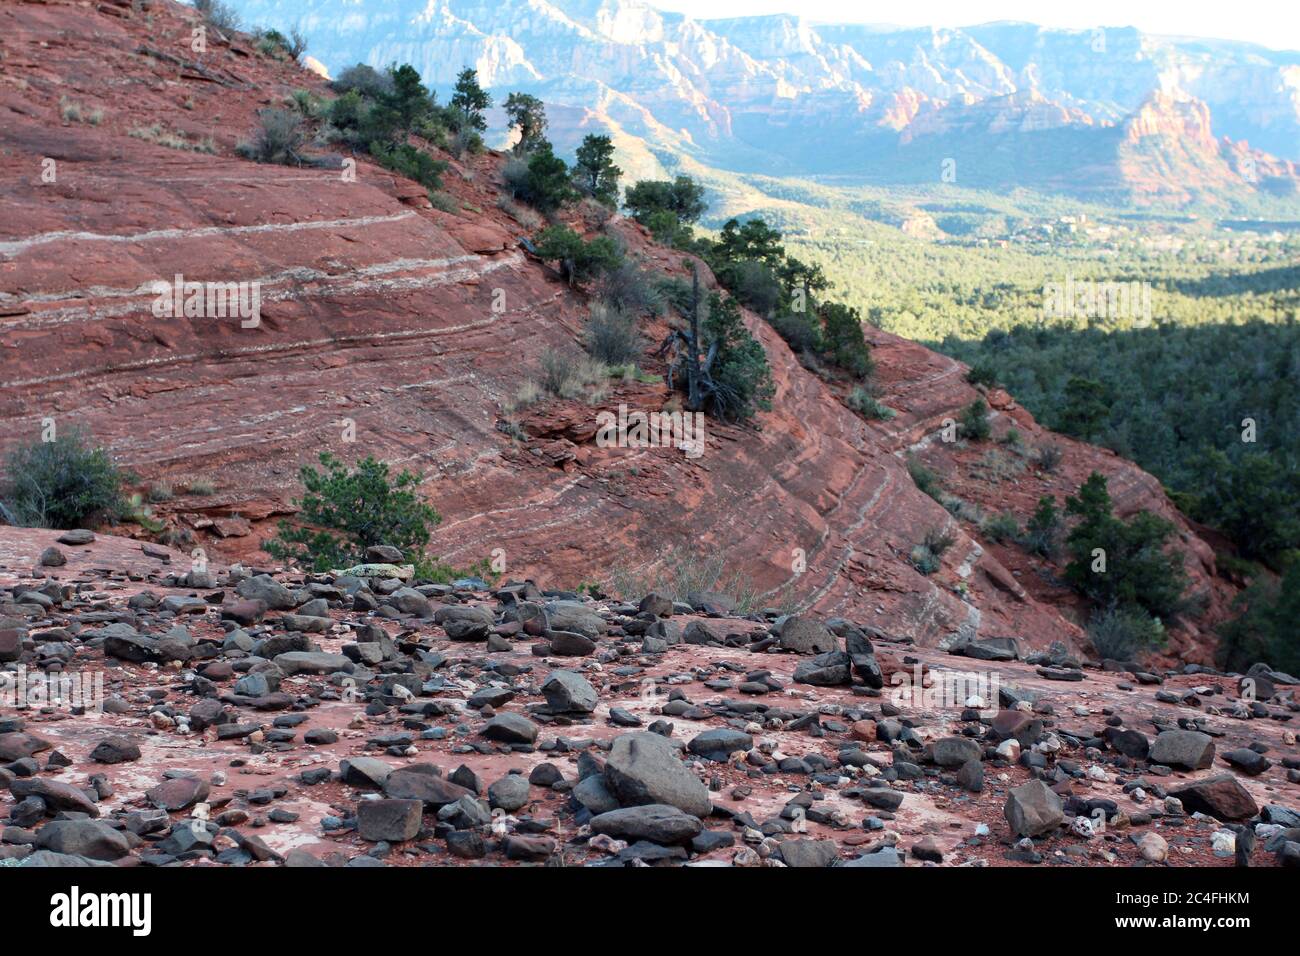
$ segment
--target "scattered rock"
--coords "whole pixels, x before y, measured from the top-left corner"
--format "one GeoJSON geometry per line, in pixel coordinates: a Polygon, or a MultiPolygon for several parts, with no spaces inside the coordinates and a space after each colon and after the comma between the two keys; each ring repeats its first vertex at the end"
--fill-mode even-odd
{"type": "Polygon", "coordinates": [[[615,738],[606,765],[605,778],[609,789],[624,806],[668,804],[697,817],[707,816],[712,809],[706,786],[680,760],[670,742],[660,735],[646,732],[634,732],[615,738]]]}
{"type": "Polygon", "coordinates": [[[1004,815],[1014,836],[1037,837],[1055,830],[1064,820],[1063,806],[1060,798],[1039,780],[1032,780],[1010,790],[1004,809],[1004,815]]]}
{"type": "Polygon", "coordinates": [[[371,841],[403,842],[414,838],[419,832],[422,820],[423,804],[420,800],[404,799],[386,799],[360,800],[357,809],[357,827],[360,838],[371,841]]]}
{"type": "Polygon", "coordinates": [[[1169,730],[1158,734],[1150,749],[1150,760],[1154,763],[1191,770],[1207,769],[1212,765],[1215,752],[1213,738],[1206,734],[1197,731],[1177,730],[1169,730]]]}
{"type": "Polygon", "coordinates": [[[1215,777],[1194,782],[1178,789],[1170,790],[1170,795],[1179,800],[1188,813],[1201,812],[1225,821],[1245,820],[1256,816],[1259,810],[1252,796],[1231,774],[1224,774],[1215,777]]]}

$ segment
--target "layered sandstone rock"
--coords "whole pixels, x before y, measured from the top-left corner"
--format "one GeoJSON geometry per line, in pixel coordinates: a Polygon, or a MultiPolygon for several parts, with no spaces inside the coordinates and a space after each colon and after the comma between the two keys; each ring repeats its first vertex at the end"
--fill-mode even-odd
{"type": "MultiPolygon", "coordinates": [[[[210,480],[214,495],[183,493],[154,511],[219,556],[266,561],[258,546],[299,492],[297,470],[326,449],[348,460],[371,454],[425,476],[421,491],[443,514],[432,549],[461,567],[497,554],[511,573],[570,583],[652,571],[673,548],[722,557],[766,602],[846,616],[927,645],[984,635],[1017,637],[1031,648],[1081,637],[1071,597],[1015,549],[989,545],[914,485],[905,463],[912,453],[944,467],[956,492],[980,505],[1027,515],[1042,492],[1066,496],[1095,468],[1106,474],[1122,513],[1149,507],[1176,520],[1189,573],[1214,613],[1224,605],[1211,550],[1173,510],[1153,478],[1107,452],[1047,435],[1005,396],[992,396],[998,431],[1013,423],[1030,442],[1060,441],[1066,453],[1055,475],[1026,470],[1010,483],[982,478],[972,466],[986,450],[936,442],[935,432],[976,396],[959,364],[892,336],[871,331],[885,403],[900,412],[892,421],[868,423],[844,407],[837,389],[804,369],[768,325],[748,317],[773,366],[776,398],[754,428],[707,421],[704,454],[693,458],[676,448],[601,448],[594,440],[597,413],[626,405],[660,411],[671,399],[664,386],[613,382],[599,405],[546,403],[507,423],[514,394],[545,348],[578,349],[586,302],[516,243],[529,229],[498,207],[501,156],[484,155],[453,164],[444,179],[455,213],[411,204],[412,184],[362,160],[352,182],[336,160],[297,169],[239,160],[232,147],[252,129],[257,111],[298,87],[324,91],[320,77],[215,38],[204,57],[159,55],[188,43],[193,11],[172,3],[155,3],[148,20],[55,3],[1,8],[0,145],[8,154],[0,179],[7,214],[0,228],[0,446],[37,438],[43,420],[86,427],[144,480],[210,480]],[[258,283],[260,321],[157,316],[154,282],[258,283]],[[130,133],[158,122],[213,144],[213,154],[165,148],[130,133]],[[956,539],[935,575],[920,574],[907,557],[932,529],[956,539]],[[68,100],[102,114],[98,124],[63,119],[68,100]]],[[[654,246],[640,227],[617,218],[607,226],[645,266],[684,277],[681,253],[654,246]]],[[[1175,634],[1175,650],[1190,657],[1207,651],[1199,624],[1175,634]]],[[[646,370],[662,374],[663,362],[647,355],[646,370]]]]}

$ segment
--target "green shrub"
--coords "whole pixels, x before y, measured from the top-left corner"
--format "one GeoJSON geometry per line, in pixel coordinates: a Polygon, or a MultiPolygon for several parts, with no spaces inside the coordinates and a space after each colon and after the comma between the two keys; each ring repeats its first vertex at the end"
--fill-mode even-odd
{"type": "Polygon", "coordinates": [[[988,407],[983,398],[978,398],[963,410],[959,418],[959,432],[961,436],[973,441],[987,440],[991,434],[991,426],[988,413],[988,407]]]}
{"type": "Polygon", "coordinates": [[[259,126],[254,130],[252,140],[239,144],[238,151],[242,156],[258,162],[300,166],[304,161],[299,152],[308,139],[299,113],[278,109],[266,109],[259,112],[259,126]]]}
{"type": "Polygon", "coordinates": [[[374,100],[385,98],[393,92],[394,86],[391,74],[380,72],[365,64],[358,63],[354,66],[345,68],[331,84],[332,89],[341,94],[354,92],[363,97],[374,100]]]}
{"type": "Polygon", "coordinates": [[[296,562],[317,571],[348,567],[361,562],[368,547],[383,544],[398,547],[409,561],[423,554],[432,530],[441,520],[436,510],[419,499],[416,491],[421,481],[414,472],[403,471],[391,479],[388,465],[368,456],[352,468],[326,451],[318,458],[324,470],[305,465],[299,472],[306,493],[296,503],[300,509],[295,522],[280,521],[278,536],[263,543],[264,549],[275,558],[296,562]]]}
{"type": "Polygon", "coordinates": [[[636,363],[640,359],[644,344],[636,316],[607,304],[598,302],[592,305],[585,331],[586,345],[592,356],[608,365],[617,366],[636,363]]]}
{"type": "Polygon", "coordinates": [[[626,190],[625,203],[635,219],[655,231],[650,221],[657,216],[661,219],[661,228],[675,229],[698,221],[707,208],[704,198],[704,187],[689,176],[679,175],[674,181],[641,181],[626,190]]]}
{"type": "Polygon", "coordinates": [[[506,160],[502,167],[502,175],[504,184],[509,188],[512,198],[521,199],[528,188],[529,163],[532,153],[524,150],[517,150],[507,156],[506,160]]]}
{"type": "Polygon", "coordinates": [[[1049,559],[1055,555],[1060,527],[1060,517],[1054,498],[1048,494],[1040,498],[1035,511],[1026,525],[1022,543],[1028,551],[1049,559]]]}
{"type": "Polygon", "coordinates": [[[458,568],[446,562],[425,557],[414,562],[413,583],[424,584],[451,584],[458,580],[477,578],[494,585],[502,575],[494,571],[490,559],[483,558],[465,568],[458,568]]]}
{"type": "Polygon", "coordinates": [[[1036,454],[1036,459],[1039,467],[1046,473],[1050,474],[1055,472],[1063,457],[1063,451],[1059,444],[1049,443],[1038,447],[1036,454]]]}
{"type": "Polygon", "coordinates": [[[448,165],[445,161],[438,160],[428,153],[408,144],[400,144],[391,146],[379,141],[370,143],[370,153],[382,166],[407,177],[432,190],[441,189],[441,178],[448,165]]]}
{"type": "Polygon", "coordinates": [[[332,101],[326,109],[326,114],[331,125],[336,128],[343,137],[350,141],[357,139],[363,119],[368,110],[365,98],[356,90],[349,90],[332,101]]]}
{"type": "Polygon", "coordinates": [[[570,182],[569,170],[563,159],[555,155],[549,143],[544,142],[527,157],[527,170],[520,176],[516,171],[508,171],[508,176],[513,177],[512,188],[516,197],[528,203],[543,213],[551,213],[577,196],[570,182]]]}
{"type": "Polygon", "coordinates": [[[1263,662],[1276,669],[1294,674],[1300,671],[1300,642],[1296,638],[1296,622],[1300,620],[1300,557],[1293,557],[1278,580],[1265,573],[1261,574],[1235,599],[1233,607],[1239,614],[1220,628],[1219,658],[1222,666],[1243,671],[1256,663],[1263,662]]]}
{"type": "Polygon", "coordinates": [[[304,89],[294,89],[287,99],[287,104],[297,111],[305,119],[314,120],[320,118],[326,111],[325,101],[311,91],[304,89]]]}
{"type": "Polygon", "coordinates": [[[599,299],[613,308],[635,315],[658,315],[663,313],[665,306],[665,295],[655,276],[632,262],[625,260],[614,266],[604,270],[596,281],[594,292],[599,299]]]}
{"type": "Polygon", "coordinates": [[[223,32],[232,32],[240,29],[240,17],[232,6],[220,0],[194,0],[193,7],[202,17],[207,24],[223,32]]]}
{"type": "Polygon", "coordinates": [[[455,131],[448,143],[447,148],[458,159],[468,154],[473,155],[484,153],[485,145],[481,134],[476,130],[468,128],[462,128],[455,131]]]}
{"type": "Polygon", "coordinates": [[[215,483],[209,479],[205,478],[198,478],[188,481],[185,485],[183,489],[185,493],[197,496],[209,496],[215,493],[216,489],[215,483]]]}
{"type": "Polygon", "coordinates": [[[1019,522],[1013,514],[1005,512],[984,522],[981,529],[986,536],[997,543],[1003,543],[1007,541],[1016,539],[1020,534],[1019,522]]]}
{"type": "Polygon", "coordinates": [[[909,474],[919,490],[926,494],[938,502],[942,493],[942,488],[937,474],[913,455],[909,455],[907,459],[907,466],[909,474]]]}
{"type": "Polygon", "coordinates": [[[435,190],[429,190],[428,195],[429,200],[432,207],[441,211],[453,214],[458,214],[461,210],[461,205],[451,196],[447,193],[435,190]]]}
{"type": "Polygon", "coordinates": [[[254,42],[259,53],[276,59],[297,61],[306,52],[307,42],[299,30],[295,27],[287,37],[279,31],[274,29],[259,31],[254,34],[254,42]]]}
{"type": "Polygon", "coordinates": [[[432,104],[429,90],[422,82],[419,72],[408,63],[390,69],[391,91],[381,98],[382,102],[398,115],[402,129],[411,130],[418,120],[428,115],[432,104]]]}
{"type": "Polygon", "coordinates": [[[536,253],[541,259],[558,262],[561,274],[570,284],[584,284],[604,272],[617,268],[624,261],[621,254],[611,238],[600,236],[586,242],[567,226],[555,225],[544,230],[533,240],[536,253]]]}
{"type": "Polygon", "coordinates": [[[540,377],[539,384],[545,392],[560,398],[575,399],[583,397],[591,386],[603,383],[608,373],[607,367],[597,359],[575,352],[549,348],[542,352],[539,358],[540,377]]]}
{"type": "Polygon", "coordinates": [[[190,140],[183,131],[167,129],[162,123],[155,123],[149,126],[139,126],[129,129],[127,135],[131,137],[153,143],[167,148],[209,154],[217,153],[215,142],[211,136],[198,140],[190,140]]]}
{"type": "Polygon", "coordinates": [[[982,362],[971,366],[966,377],[967,381],[973,385],[981,385],[992,388],[997,386],[997,377],[995,368],[991,364],[982,362]]]}
{"type": "Polygon", "coordinates": [[[171,485],[165,482],[155,482],[148,487],[146,494],[147,500],[152,503],[158,503],[171,500],[175,495],[175,491],[171,485]]]}
{"type": "Polygon", "coordinates": [[[801,313],[792,312],[774,316],[769,323],[794,351],[815,355],[823,349],[823,343],[820,323],[815,316],[807,312],[801,313]]]}
{"type": "Polygon", "coordinates": [[[766,354],[761,345],[746,328],[735,300],[711,293],[708,300],[707,316],[702,324],[703,344],[715,356],[711,368],[712,392],[710,398],[711,410],[719,418],[746,422],[759,410],[770,411],[775,388],[766,354]]]}
{"type": "Polygon", "coordinates": [[[909,556],[910,563],[920,573],[928,576],[939,570],[942,566],[939,557],[932,553],[921,544],[913,548],[909,556]]]}
{"type": "Polygon", "coordinates": [[[926,576],[934,573],[940,569],[942,555],[954,543],[954,539],[949,535],[936,529],[932,529],[926,533],[923,543],[916,546],[910,552],[909,559],[915,569],[926,576]]]}
{"type": "Polygon", "coordinates": [[[870,420],[888,420],[896,417],[896,411],[880,403],[866,388],[857,387],[850,394],[846,403],[852,409],[870,420]]]}
{"type": "Polygon", "coordinates": [[[10,453],[6,461],[6,476],[3,485],[3,510],[7,521],[22,526],[60,528],[91,526],[120,517],[126,507],[122,491],[124,477],[103,448],[93,446],[88,435],[75,428],[68,428],[56,441],[35,443],[19,447],[10,453]]]}
{"type": "Polygon", "coordinates": [[[942,556],[955,542],[955,538],[951,535],[938,529],[932,529],[926,532],[923,544],[930,551],[937,556],[942,556]]]}
{"type": "Polygon", "coordinates": [[[1139,655],[1166,643],[1166,632],[1161,622],[1139,608],[1127,607],[1114,607],[1100,610],[1092,615],[1087,628],[1087,635],[1092,648],[1100,658],[1124,662],[1135,661],[1139,655]]]}
{"type": "Polygon", "coordinates": [[[765,318],[772,317],[783,303],[784,291],[774,271],[764,263],[754,260],[744,260],[733,265],[726,271],[725,285],[743,305],[765,318]]]}

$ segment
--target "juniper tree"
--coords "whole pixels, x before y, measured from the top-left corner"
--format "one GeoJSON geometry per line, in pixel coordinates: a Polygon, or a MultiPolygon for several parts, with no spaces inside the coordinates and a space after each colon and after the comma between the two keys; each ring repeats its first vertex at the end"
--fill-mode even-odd
{"type": "Polygon", "coordinates": [[[504,109],[513,127],[518,127],[522,135],[514,147],[516,153],[529,153],[543,142],[548,124],[543,102],[536,97],[525,93],[511,92],[505,101],[504,109]]]}

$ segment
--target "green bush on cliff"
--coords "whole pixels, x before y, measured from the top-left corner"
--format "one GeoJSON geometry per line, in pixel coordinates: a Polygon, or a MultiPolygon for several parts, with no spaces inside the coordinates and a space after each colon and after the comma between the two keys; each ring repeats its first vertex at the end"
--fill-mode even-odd
{"type": "Polygon", "coordinates": [[[441,177],[448,165],[445,161],[438,160],[426,152],[408,144],[390,146],[380,141],[370,143],[370,153],[382,166],[407,177],[432,190],[441,189],[441,177]]]}
{"type": "Polygon", "coordinates": [[[1066,545],[1072,559],[1064,572],[1064,579],[1080,593],[1092,600],[1101,609],[1136,607],[1158,617],[1175,614],[1183,608],[1182,596],[1187,584],[1180,555],[1165,550],[1166,544],[1176,531],[1172,523],[1148,511],[1140,511],[1127,522],[1115,516],[1105,477],[1094,471],[1080,488],[1078,494],[1067,499],[1067,514],[1078,519],[1067,536],[1066,545]]]}
{"type": "Polygon", "coordinates": [[[383,544],[397,547],[408,561],[420,558],[440,517],[436,510],[419,499],[416,491],[421,479],[413,472],[403,471],[391,478],[388,464],[367,456],[352,469],[327,451],[319,458],[323,471],[306,465],[299,472],[306,493],[295,503],[300,509],[296,522],[280,521],[278,536],[263,543],[264,549],[275,558],[293,561],[317,571],[348,567],[363,561],[367,547],[383,544]]]}
{"type": "Polygon", "coordinates": [[[544,260],[557,262],[562,276],[570,285],[586,283],[602,273],[615,269],[623,262],[623,258],[613,240],[605,236],[597,236],[588,242],[567,226],[557,225],[547,228],[536,236],[534,248],[537,256],[544,260]]]}
{"type": "Polygon", "coordinates": [[[0,518],[18,526],[61,528],[92,526],[118,517],[126,507],[122,491],[124,477],[104,448],[92,445],[89,437],[76,428],[68,428],[56,440],[38,442],[17,448],[8,455],[0,505],[0,518]]]}

